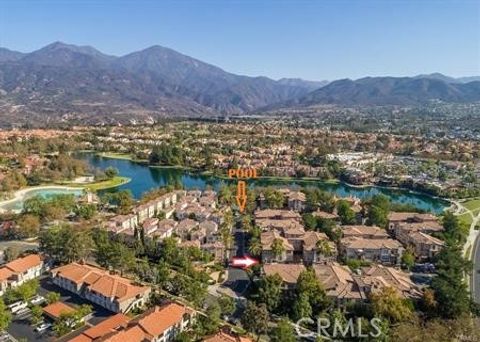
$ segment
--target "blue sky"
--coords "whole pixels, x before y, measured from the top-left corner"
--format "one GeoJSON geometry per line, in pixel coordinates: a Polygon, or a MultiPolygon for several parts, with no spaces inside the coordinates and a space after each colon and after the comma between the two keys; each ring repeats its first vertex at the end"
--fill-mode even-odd
{"type": "Polygon", "coordinates": [[[105,53],[120,55],[154,45],[162,45],[236,73],[251,75],[265,75],[273,78],[294,77],[316,80],[385,75],[412,75],[422,73],[440,72],[455,76],[480,75],[480,0],[421,0],[401,1],[385,0],[327,1],[207,0],[148,1],[82,0],[44,1],[0,0],[0,46],[25,52],[32,51],[54,41],[93,46],[105,53]]]}

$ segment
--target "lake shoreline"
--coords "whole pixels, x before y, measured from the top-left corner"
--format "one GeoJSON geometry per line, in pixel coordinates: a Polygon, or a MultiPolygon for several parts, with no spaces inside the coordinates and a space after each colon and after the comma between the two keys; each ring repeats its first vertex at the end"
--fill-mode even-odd
{"type": "MultiPolygon", "coordinates": [[[[337,179],[326,180],[314,177],[304,177],[300,178],[294,177],[264,176],[260,176],[255,179],[276,182],[297,182],[306,183],[313,182],[311,183],[330,185],[341,184],[356,189],[370,189],[374,188],[397,191],[407,192],[413,194],[424,196],[449,204],[449,206],[445,205],[445,210],[447,210],[454,204],[454,199],[436,196],[423,192],[402,187],[378,185],[373,184],[357,185],[353,184],[337,179]]],[[[210,171],[202,171],[197,169],[181,166],[173,166],[149,165],[147,160],[137,160],[132,158],[131,155],[127,158],[127,154],[119,154],[113,153],[97,152],[93,152],[96,156],[104,158],[123,160],[125,160],[152,168],[159,169],[176,169],[188,172],[197,175],[212,177],[222,180],[232,180],[228,176],[216,175],[210,171]]]]}

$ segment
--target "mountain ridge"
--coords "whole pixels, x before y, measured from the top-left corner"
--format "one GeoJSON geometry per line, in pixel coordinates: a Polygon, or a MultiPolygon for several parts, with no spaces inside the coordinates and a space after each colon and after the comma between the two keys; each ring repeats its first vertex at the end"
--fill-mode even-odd
{"type": "MultiPolygon", "coordinates": [[[[4,110],[0,115],[2,123],[20,125],[35,121],[73,121],[77,120],[106,122],[135,117],[152,120],[164,116],[193,116],[234,115],[257,111],[267,108],[306,106],[326,103],[341,105],[418,105],[437,99],[442,101],[463,102],[480,101],[480,91],[477,82],[465,82],[439,73],[409,77],[367,77],[355,80],[311,81],[295,78],[274,80],[264,76],[253,77],[235,74],[168,48],[156,45],[121,56],[113,56],[105,54],[91,46],[79,46],[56,41],[29,53],[23,53],[0,47],[0,105],[4,110]]],[[[464,80],[477,78],[473,76],[464,80]]]]}

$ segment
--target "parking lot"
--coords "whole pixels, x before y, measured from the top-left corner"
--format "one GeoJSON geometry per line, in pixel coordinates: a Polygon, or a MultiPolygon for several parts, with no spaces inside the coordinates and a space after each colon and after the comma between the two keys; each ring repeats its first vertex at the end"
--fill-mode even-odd
{"type": "MultiPolygon", "coordinates": [[[[40,278],[40,286],[38,294],[45,297],[50,292],[58,292],[61,296],[60,301],[71,306],[78,306],[84,304],[89,304],[92,308],[91,318],[87,322],[88,325],[67,336],[70,338],[77,335],[82,331],[88,328],[88,326],[95,325],[112,315],[113,313],[99,306],[87,301],[76,295],[60,288],[51,282],[49,278],[45,277],[40,278]]],[[[30,322],[31,313],[29,309],[25,310],[21,310],[19,314],[13,315],[11,324],[8,331],[15,339],[25,339],[29,341],[53,341],[55,337],[51,327],[41,333],[35,331],[35,326],[32,326],[30,322]]]]}

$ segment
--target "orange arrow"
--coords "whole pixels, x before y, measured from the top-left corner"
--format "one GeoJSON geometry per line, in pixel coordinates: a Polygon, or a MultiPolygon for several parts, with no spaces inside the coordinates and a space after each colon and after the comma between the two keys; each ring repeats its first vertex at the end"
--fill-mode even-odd
{"type": "Polygon", "coordinates": [[[236,198],[237,202],[240,212],[242,212],[245,210],[247,198],[246,191],[246,185],[245,181],[238,181],[237,188],[237,194],[236,198]]]}

